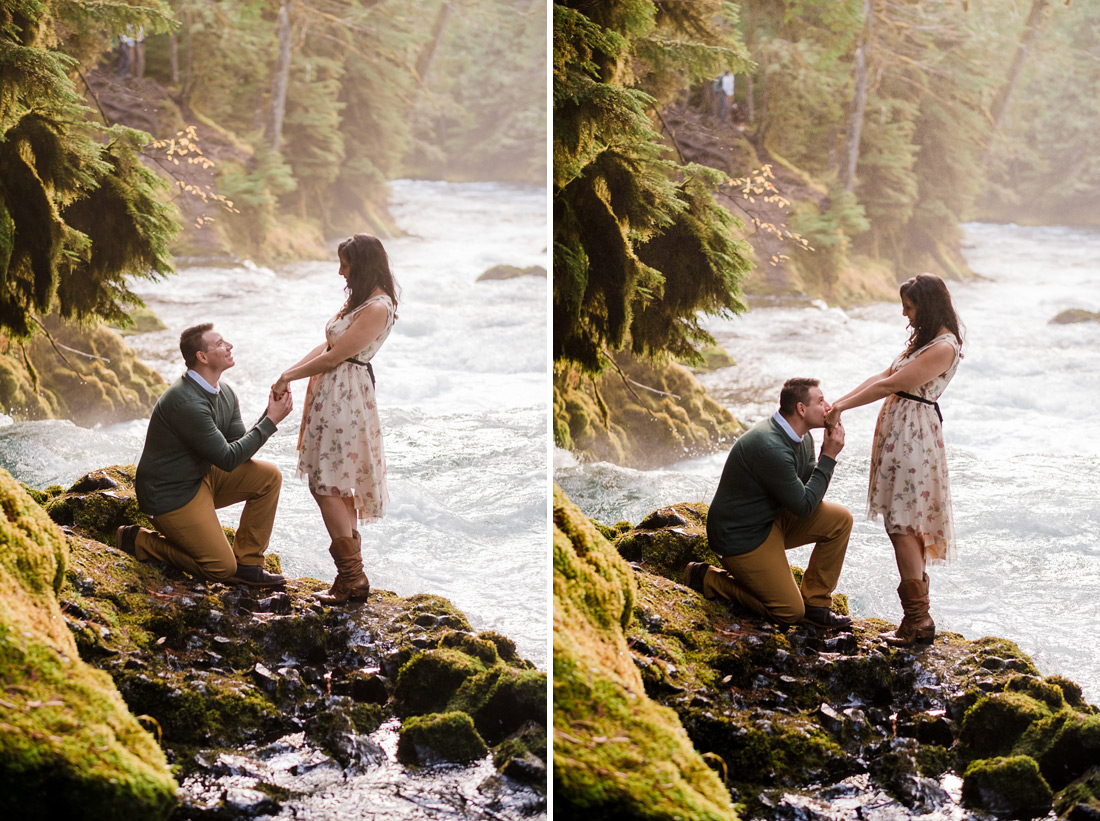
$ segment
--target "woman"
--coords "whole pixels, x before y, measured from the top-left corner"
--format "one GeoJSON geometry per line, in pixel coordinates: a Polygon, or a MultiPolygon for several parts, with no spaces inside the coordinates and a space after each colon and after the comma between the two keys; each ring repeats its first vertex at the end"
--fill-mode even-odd
{"type": "Polygon", "coordinates": [[[373,372],[369,362],[387,338],[396,317],[396,287],[383,246],[376,237],[361,233],[339,244],[340,275],[345,278],[347,298],[343,308],[326,324],[326,340],[280,376],[271,389],[278,398],[294,380],[310,377],[303,412],[299,442],[298,474],[306,478],[331,539],[330,551],[338,572],[329,594],[316,597],[323,602],[341,604],[351,599],[366,599],[371,588],[363,569],[357,520],[367,522],[383,517],[388,499],[382,435],[375,397],[373,372]]]}
{"type": "Polygon", "coordinates": [[[960,324],[944,282],[933,274],[922,273],[899,286],[903,312],[912,329],[906,350],[885,371],[870,378],[834,403],[826,419],[827,426],[838,422],[843,411],[885,398],[876,426],[872,447],[868,499],[868,518],[883,514],[886,532],[892,542],[901,579],[898,591],[904,614],[900,627],[885,640],[894,646],[909,646],[916,642],[929,643],[935,638],[935,624],[929,613],[927,563],[943,564],[954,560],[955,550],[950,493],[939,407],[936,401],[953,377],[961,357],[962,336],[960,324]]]}

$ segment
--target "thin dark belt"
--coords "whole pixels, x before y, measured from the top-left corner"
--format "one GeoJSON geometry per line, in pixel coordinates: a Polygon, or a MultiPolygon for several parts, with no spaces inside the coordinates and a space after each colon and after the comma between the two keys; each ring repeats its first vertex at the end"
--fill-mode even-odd
{"type": "MultiPolygon", "coordinates": [[[[364,362],[354,357],[349,357],[343,361],[364,367],[365,367],[372,382],[372,387],[376,387],[376,381],[375,376],[371,362],[369,361],[364,362]]],[[[331,346],[327,346],[326,350],[331,350],[331,346]]]]}
{"type": "Polygon", "coordinates": [[[896,396],[906,399],[914,401],[934,407],[940,422],[943,423],[943,417],[938,402],[908,393],[900,391],[895,393],[896,396]]]}

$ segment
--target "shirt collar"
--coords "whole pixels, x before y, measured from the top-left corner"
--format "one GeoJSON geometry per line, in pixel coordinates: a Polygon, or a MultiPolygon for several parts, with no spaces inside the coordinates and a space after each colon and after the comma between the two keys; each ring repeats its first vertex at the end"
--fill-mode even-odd
{"type": "Polygon", "coordinates": [[[217,395],[220,391],[220,384],[217,386],[212,386],[200,375],[194,369],[188,369],[186,373],[191,378],[208,393],[217,395]]]}
{"type": "Polygon", "coordinates": [[[796,442],[801,442],[802,438],[794,430],[781,413],[777,411],[772,418],[781,426],[781,428],[786,432],[790,438],[796,442]]]}

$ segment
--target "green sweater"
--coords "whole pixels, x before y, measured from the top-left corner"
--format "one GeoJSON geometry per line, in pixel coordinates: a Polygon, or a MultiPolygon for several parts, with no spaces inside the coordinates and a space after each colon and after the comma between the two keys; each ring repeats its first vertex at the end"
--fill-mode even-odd
{"type": "Polygon", "coordinates": [[[211,394],[185,374],[169,387],[158,400],[151,415],[144,448],[137,469],[135,483],[137,500],[142,511],[152,516],[170,512],[184,506],[194,498],[212,465],[229,472],[248,461],[276,430],[276,425],[265,416],[247,432],[241,419],[237,397],[231,388],[223,382],[217,394],[211,394]]]}
{"type": "Polygon", "coordinates": [[[737,440],[729,454],[707,518],[708,545],[719,555],[741,555],[752,551],[765,541],[775,520],[784,509],[800,517],[809,516],[821,501],[826,491],[836,463],[832,457],[823,454],[819,463],[814,460],[812,437],[808,432],[800,442],[795,442],[773,417],[757,424],[737,440]]]}

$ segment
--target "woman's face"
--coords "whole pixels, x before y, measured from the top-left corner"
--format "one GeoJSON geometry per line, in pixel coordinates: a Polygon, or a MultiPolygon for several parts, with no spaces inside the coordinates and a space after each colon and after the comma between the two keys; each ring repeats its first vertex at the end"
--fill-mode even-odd
{"type": "Polygon", "coordinates": [[[339,257],[340,266],[339,267],[339,273],[346,281],[350,271],[350,267],[341,254],[339,257]]]}
{"type": "Polygon", "coordinates": [[[916,307],[912,301],[906,297],[902,297],[902,311],[904,316],[908,319],[910,327],[916,328],[916,319],[917,311],[916,307]]]}

